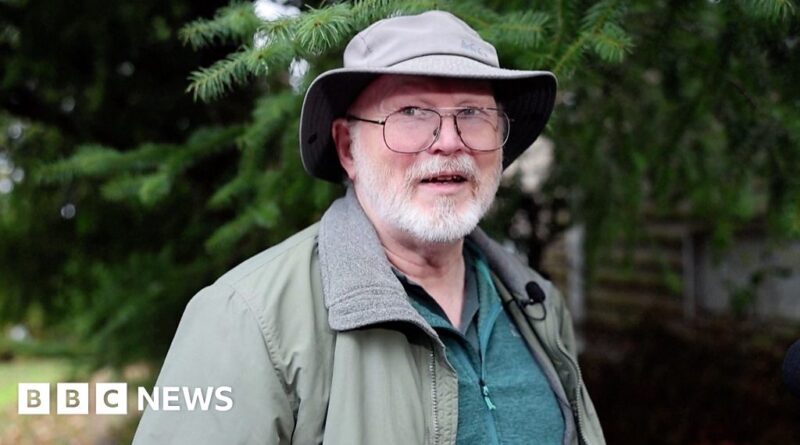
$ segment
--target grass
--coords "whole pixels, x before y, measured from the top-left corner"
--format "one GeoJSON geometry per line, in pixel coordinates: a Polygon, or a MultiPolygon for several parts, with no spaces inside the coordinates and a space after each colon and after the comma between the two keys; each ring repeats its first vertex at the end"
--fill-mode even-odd
{"type": "Polygon", "coordinates": [[[16,404],[17,398],[17,387],[18,383],[42,383],[46,382],[51,383],[58,381],[68,375],[70,367],[68,361],[61,359],[54,359],[50,358],[38,359],[28,358],[30,359],[21,359],[8,362],[0,362],[0,412],[12,405],[16,404]]]}
{"type": "MultiPolygon", "coordinates": [[[[50,415],[25,416],[17,414],[17,387],[19,383],[52,383],[68,380],[76,376],[73,362],[69,360],[49,357],[18,358],[9,362],[0,362],[0,445],[87,445],[100,443],[113,444],[130,443],[140,413],[133,411],[127,416],[99,416],[94,414],[91,407],[89,415],[55,415],[55,388],[51,386],[50,415]]],[[[89,382],[91,388],[97,379],[104,381],[109,377],[96,372],[93,376],[85,376],[82,380],[89,382]]]]}

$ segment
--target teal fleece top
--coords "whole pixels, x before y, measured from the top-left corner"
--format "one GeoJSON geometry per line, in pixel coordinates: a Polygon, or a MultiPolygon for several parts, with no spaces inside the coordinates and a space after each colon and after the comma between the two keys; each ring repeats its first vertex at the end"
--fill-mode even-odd
{"type": "Polygon", "coordinates": [[[395,270],[409,296],[413,306],[436,331],[446,347],[446,358],[458,375],[458,421],[457,444],[563,444],[565,424],[558,402],[538,364],[505,311],[491,277],[486,261],[475,246],[467,242],[464,249],[465,267],[465,301],[459,330],[454,327],[435,300],[421,287],[395,270]]]}

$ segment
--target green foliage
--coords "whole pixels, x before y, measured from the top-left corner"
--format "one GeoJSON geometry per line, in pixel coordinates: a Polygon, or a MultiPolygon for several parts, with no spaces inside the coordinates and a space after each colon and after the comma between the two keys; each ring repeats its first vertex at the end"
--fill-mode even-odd
{"type": "Polygon", "coordinates": [[[612,62],[622,62],[626,52],[630,52],[632,45],[632,39],[617,25],[613,23],[605,23],[600,31],[594,35],[595,41],[593,45],[593,51],[605,60],[612,62]]]}
{"type": "Polygon", "coordinates": [[[800,226],[800,120],[797,103],[800,66],[791,49],[799,28],[794,2],[773,0],[686,3],[607,0],[591,3],[563,0],[530,3],[520,0],[423,1],[369,0],[308,5],[301,14],[264,22],[256,16],[251,3],[178,2],[95,8],[2,4],[13,13],[0,20],[0,83],[0,126],[24,124],[23,136],[0,142],[0,149],[28,172],[28,179],[8,196],[0,196],[0,250],[16,254],[0,260],[0,320],[21,320],[32,307],[42,307],[49,323],[98,364],[119,363],[163,353],[185,303],[193,293],[233,265],[317,220],[341,189],[307,177],[296,149],[302,89],[315,74],[340,65],[342,49],[354,34],[380,18],[438,8],[454,12],[497,46],[504,67],[522,69],[548,69],[559,74],[560,91],[557,108],[545,135],[555,142],[556,165],[543,191],[532,198],[512,186],[498,207],[498,218],[488,223],[496,233],[504,233],[520,208],[535,220],[538,212],[572,216],[542,221],[548,237],[515,236],[536,263],[539,248],[568,223],[584,221],[593,253],[617,238],[635,236],[646,207],[666,215],[677,209],[708,225],[722,242],[751,220],[765,216],[778,235],[797,236],[800,226]],[[72,25],[55,50],[44,30],[64,28],[53,16],[72,25]],[[305,77],[293,80],[287,70],[301,60],[311,65],[305,77]],[[68,203],[78,208],[74,218],[59,215],[68,203]],[[90,16],[77,16],[75,10],[92,11],[90,16]]]}
{"type": "Polygon", "coordinates": [[[101,186],[104,197],[113,201],[122,201],[137,199],[145,206],[151,206],[164,199],[169,193],[173,182],[188,169],[210,156],[231,147],[230,141],[241,133],[241,128],[237,126],[222,128],[201,128],[195,131],[183,145],[146,143],[129,151],[121,152],[111,148],[91,144],[78,147],[76,153],[67,159],[49,164],[38,169],[36,178],[42,183],[61,182],[75,178],[86,178],[109,179],[101,186]]]}
{"type": "Polygon", "coordinates": [[[792,0],[747,0],[742,2],[744,7],[749,11],[749,13],[757,17],[761,17],[769,20],[784,19],[790,18],[796,12],[796,6],[792,0]]]}
{"type": "Polygon", "coordinates": [[[506,46],[515,47],[521,50],[534,49],[541,48],[546,41],[549,29],[550,15],[544,12],[523,11],[507,14],[502,21],[495,26],[483,30],[482,35],[483,38],[493,42],[495,45],[504,47],[506,46]]]}
{"type": "MultiPolygon", "coordinates": [[[[599,2],[585,10],[579,24],[565,22],[565,5],[558,3],[547,9],[537,11],[526,8],[501,14],[481,2],[466,2],[444,1],[437,2],[417,1],[364,0],[351,3],[343,2],[317,9],[310,9],[298,16],[280,18],[261,27],[260,34],[264,39],[264,45],[247,44],[223,60],[193,73],[189,89],[195,97],[207,101],[216,100],[237,85],[242,85],[267,73],[268,69],[286,68],[292,59],[318,59],[328,53],[340,51],[354,34],[376,20],[393,14],[410,14],[434,8],[449,10],[462,18],[502,50],[507,48],[516,53],[532,49],[539,50],[537,61],[557,60],[553,68],[557,72],[571,69],[578,63],[583,52],[590,50],[603,60],[609,62],[621,62],[634,43],[619,23],[626,10],[616,1],[599,2]],[[580,33],[564,48],[560,46],[560,40],[550,41],[544,37],[550,33],[563,35],[580,25],[580,33]],[[552,21],[551,16],[557,16],[560,20],[552,21]]],[[[216,18],[206,22],[199,20],[190,24],[184,34],[191,33],[197,41],[207,42],[219,37],[217,25],[220,19],[216,18]]]]}
{"type": "Polygon", "coordinates": [[[342,2],[322,9],[311,10],[303,16],[303,20],[299,20],[294,34],[296,41],[296,47],[309,56],[317,56],[330,49],[344,44],[346,39],[353,31],[349,15],[350,7],[342,2]]]}
{"type": "Polygon", "coordinates": [[[223,60],[218,61],[211,66],[192,73],[190,77],[191,83],[187,89],[193,96],[195,100],[213,101],[231,90],[237,85],[243,84],[253,78],[269,74],[272,69],[286,67],[290,61],[288,48],[275,43],[264,47],[254,48],[244,48],[237,52],[229,55],[223,60]]]}
{"type": "Polygon", "coordinates": [[[252,3],[241,1],[219,9],[212,20],[196,20],[182,27],[179,33],[180,38],[184,44],[190,44],[195,50],[214,44],[246,44],[252,41],[262,22],[255,14],[252,3]]]}
{"type": "Polygon", "coordinates": [[[578,70],[566,84],[562,81],[563,106],[557,110],[550,131],[557,145],[557,166],[548,187],[549,192],[566,187],[575,216],[587,223],[587,238],[594,253],[619,237],[636,238],[646,210],[660,216],[682,216],[711,231],[718,246],[730,242],[738,228],[766,218],[775,237],[797,237],[797,206],[788,203],[800,199],[797,176],[788,172],[799,170],[798,135],[794,128],[799,109],[790,100],[799,93],[793,79],[800,67],[789,55],[798,27],[796,15],[768,20],[750,3],[704,3],[678,7],[661,4],[629,4],[626,14],[639,19],[626,21],[626,31],[638,43],[622,65],[593,66],[593,70],[578,70]]]}

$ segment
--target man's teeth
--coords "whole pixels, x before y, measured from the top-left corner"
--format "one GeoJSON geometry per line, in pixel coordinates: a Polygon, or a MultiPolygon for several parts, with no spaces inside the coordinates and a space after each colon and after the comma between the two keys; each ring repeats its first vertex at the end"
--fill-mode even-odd
{"type": "Polygon", "coordinates": [[[452,182],[465,182],[465,177],[458,175],[450,175],[448,176],[441,176],[423,179],[422,183],[429,183],[433,182],[437,183],[452,182]]]}

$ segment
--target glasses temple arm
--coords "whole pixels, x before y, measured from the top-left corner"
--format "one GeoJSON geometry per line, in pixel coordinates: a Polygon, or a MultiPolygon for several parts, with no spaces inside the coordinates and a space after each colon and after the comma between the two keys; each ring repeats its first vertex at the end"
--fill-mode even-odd
{"type": "Polygon", "coordinates": [[[384,125],[386,121],[387,120],[372,120],[359,117],[354,115],[348,114],[345,116],[347,120],[352,120],[370,123],[380,125],[384,125]]]}

